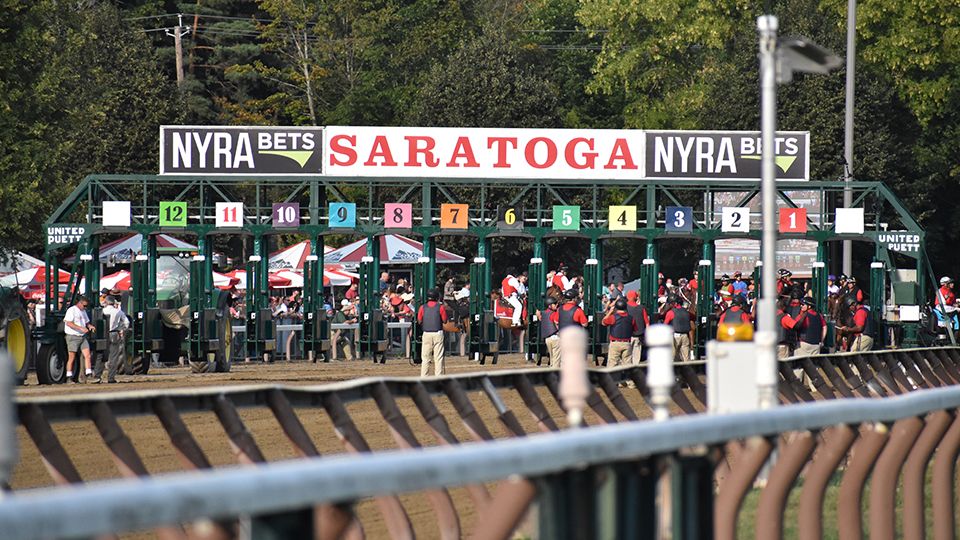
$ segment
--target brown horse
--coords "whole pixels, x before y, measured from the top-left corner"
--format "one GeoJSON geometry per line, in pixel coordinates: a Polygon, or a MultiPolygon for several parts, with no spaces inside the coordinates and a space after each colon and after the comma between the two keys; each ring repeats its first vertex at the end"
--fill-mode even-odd
{"type": "Polygon", "coordinates": [[[444,325],[444,331],[456,333],[469,331],[469,302],[465,299],[459,300],[445,300],[445,306],[446,310],[450,315],[447,322],[444,325]]]}
{"type": "Polygon", "coordinates": [[[556,302],[558,304],[562,303],[563,292],[560,287],[554,286],[556,285],[552,285],[546,289],[545,296],[553,298],[556,302]]]}

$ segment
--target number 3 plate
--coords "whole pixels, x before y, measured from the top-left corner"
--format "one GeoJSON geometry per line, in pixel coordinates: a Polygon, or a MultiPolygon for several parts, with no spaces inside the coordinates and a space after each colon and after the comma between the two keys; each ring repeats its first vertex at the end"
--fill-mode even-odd
{"type": "Polygon", "coordinates": [[[691,207],[666,206],[665,225],[665,230],[673,232],[690,232],[693,228],[693,211],[691,207]]]}

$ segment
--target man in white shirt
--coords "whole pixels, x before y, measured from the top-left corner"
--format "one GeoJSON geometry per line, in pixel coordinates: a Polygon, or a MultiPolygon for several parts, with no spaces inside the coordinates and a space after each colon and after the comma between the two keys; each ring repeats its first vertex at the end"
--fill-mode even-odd
{"type": "Polygon", "coordinates": [[[114,296],[106,296],[105,305],[102,312],[108,323],[109,332],[107,362],[108,375],[107,383],[117,383],[116,376],[120,366],[125,361],[126,355],[125,347],[127,331],[129,327],[129,321],[119,304],[118,299],[114,296]]]}
{"type": "Polygon", "coordinates": [[[86,312],[89,302],[86,297],[80,296],[74,305],[68,308],[64,318],[65,328],[65,339],[67,347],[67,359],[66,376],[68,384],[73,381],[73,366],[77,351],[81,352],[85,362],[85,375],[92,379],[93,374],[90,347],[86,335],[96,330],[94,326],[90,324],[90,320],[86,312]]]}

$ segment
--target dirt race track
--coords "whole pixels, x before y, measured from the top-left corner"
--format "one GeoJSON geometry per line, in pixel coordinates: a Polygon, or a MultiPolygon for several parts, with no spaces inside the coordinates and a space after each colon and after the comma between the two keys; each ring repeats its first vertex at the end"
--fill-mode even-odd
{"type": "MultiPolygon", "coordinates": [[[[419,366],[410,366],[405,359],[390,358],[384,366],[362,361],[319,363],[294,362],[235,364],[231,373],[196,375],[181,367],[153,369],[147,376],[120,377],[121,384],[86,384],[39,386],[32,374],[25,386],[17,390],[17,396],[43,397],[85,393],[92,394],[113,391],[272,383],[290,385],[314,385],[363,377],[419,375],[419,366]]],[[[92,423],[79,421],[53,424],[54,429],[85,481],[119,477],[118,469],[92,423]]],[[[155,416],[121,418],[120,423],[152,475],[183,469],[183,465],[155,416]]],[[[246,408],[240,410],[241,417],[268,461],[297,458],[295,451],[268,408],[246,408]]],[[[237,460],[222,426],[213,413],[183,413],[183,419],[214,467],[237,465],[237,460]]],[[[347,409],[373,451],[396,448],[391,432],[372,400],[347,404],[347,409]]],[[[35,446],[22,428],[18,428],[21,459],[14,472],[12,486],[14,490],[53,485],[35,446]]],[[[322,455],[346,452],[323,409],[298,409],[297,414],[322,455]]],[[[413,494],[400,497],[419,538],[437,538],[439,534],[434,512],[423,495],[413,494]]],[[[462,358],[447,359],[447,374],[506,369],[536,368],[517,355],[501,356],[498,364],[481,366],[462,358]]],[[[368,538],[384,538],[389,536],[383,519],[374,503],[368,500],[357,504],[357,512],[368,538]]],[[[422,445],[436,445],[437,441],[410,398],[397,398],[398,404],[422,445]]],[[[480,392],[471,392],[469,397],[495,438],[508,437],[488,397],[480,392]]],[[[472,501],[463,487],[449,490],[461,519],[463,537],[473,529],[476,516],[472,501]]],[[[537,433],[537,424],[515,391],[500,391],[502,400],[517,416],[527,433],[537,433]]],[[[435,403],[460,441],[470,441],[470,436],[450,402],[444,397],[434,397],[435,403]]],[[[541,399],[554,419],[562,419],[562,412],[547,389],[538,386],[541,399]]],[[[625,397],[639,416],[649,416],[637,390],[625,390],[625,397]]],[[[586,421],[592,424],[600,423],[599,419],[588,411],[586,421]]]]}

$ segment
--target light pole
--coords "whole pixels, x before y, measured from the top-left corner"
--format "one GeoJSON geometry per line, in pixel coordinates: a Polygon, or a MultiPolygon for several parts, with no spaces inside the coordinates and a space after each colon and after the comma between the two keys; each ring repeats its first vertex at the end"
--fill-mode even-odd
{"type": "MultiPolygon", "coordinates": [[[[844,156],[844,182],[851,182],[853,177],[854,111],[855,67],[856,39],[856,0],[848,0],[847,15],[846,81],[845,90],[844,156]]],[[[844,240],[842,244],[842,272],[848,275],[852,274],[852,241],[844,240]]],[[[848,184],[844,189],[843,198],[844,207],[849,208],[852,204],[852,191],[848,184]]]]}
{"type": "Polygon", "coordinates": [[[756,377],[760,401],[766,408],[775,403],[778,383],[776,361],[777,324],[776,319],[776,253],[777,227],[775,216],[777,209],[776,196],[775,141],[777,107],[776,100],[777,83],[791,82],[793,72],[827,73],[842,64],[841,60],[831,52],[803,38],[777,39],[778,18],[769,14],[758,17],[761,101],[761,192],[762,216],[761,259],[763,263],[761,271],[761,296],[758,302],[758,331],[755,336],[758,363],[756,377]]]}

